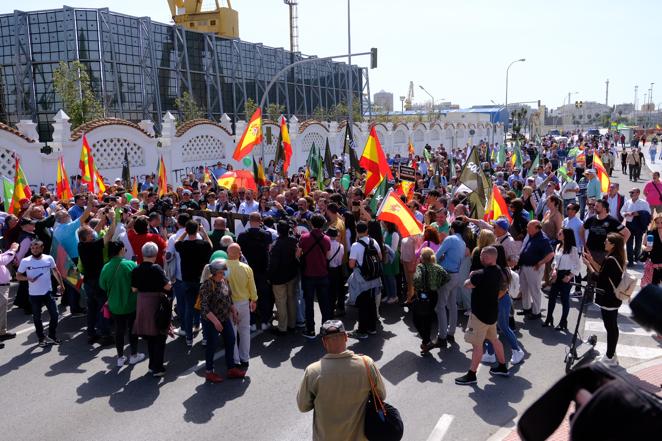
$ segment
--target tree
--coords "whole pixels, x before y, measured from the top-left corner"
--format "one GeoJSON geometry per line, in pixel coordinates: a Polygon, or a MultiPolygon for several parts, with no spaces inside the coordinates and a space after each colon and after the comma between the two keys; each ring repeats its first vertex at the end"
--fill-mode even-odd
{"type": "Polygon", "coordinates": [[[327,113],[326,109],[321,106],[317,106],[313,111],[312,115],[314,119],[321,121],[323,121],[329,118],[328,111],[327,113]]]}
{"type": "Polygon", "coordinates": [[[182,123],[188,121],[195,119],[202,118],[202,111],[193,97],[188,91],[184,91],[181,97],[177,97],[175,100],[175,106],[180,113],[182,123]]]}
{"type": "Polygon", "coordinates": [[[102,104],[97,98],[92,90],[87,67],[77,59],[69,64],[61,61],[54,72],[53,81],[56,94],[62,99],[64,111],[69,115],[72,126],[77,127],[86,122],[103,117],[105,112],[102,104]]]}
{"type": "Polygon", "coordinates": [[[258,106],[252,98],[247,98],[247,99],[244,105],[245,119],[248,120],[254,113],[257,109],[258,106]]]}
{"type": "Polygon", "coordinates": [[[284,114],[285,110],[285,106],[274,103],[270,103],[267,107],[265,112],[268,119],[272,120],[273,121],[277,121],[281,114],[284,114]]]}

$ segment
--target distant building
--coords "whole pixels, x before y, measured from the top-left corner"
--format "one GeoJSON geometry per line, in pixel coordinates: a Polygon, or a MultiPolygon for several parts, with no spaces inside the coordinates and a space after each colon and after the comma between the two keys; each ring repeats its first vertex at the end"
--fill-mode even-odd
{"type": "Polygon", "coordinates": [[[575,103],[570,103],[555,109],[554,114],[561,115],[563,125],[572,126],[570,125],[581,126],[590,126],[599,124],[600,117],[604,114],[611,114],[613,108],[602,103],[587,101],[582,101],[580,107],[575,103]]]}
{"type": "Polygon", "coordinates": [[[380,92],[375,93],[373,101],[374,105],[379,107],[382,111],[387,112],[393,112],[393,94],[389,92],[382,90],[378,91],[380,92]]]}

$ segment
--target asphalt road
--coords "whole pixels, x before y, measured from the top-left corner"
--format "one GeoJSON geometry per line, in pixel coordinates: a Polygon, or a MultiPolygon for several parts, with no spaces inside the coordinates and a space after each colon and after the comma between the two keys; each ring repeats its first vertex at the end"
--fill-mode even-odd
{"type": "MultiPolygon", "coordinates": [[[[204,350],[199,337],[190,353],[182,339],[169,340],[166,351],[169,371],[162,380],[147,375],[146,361],[131,367],[115,368],[115,347],[100,348],[88,346],[84,331],[85,319],[64,316],[59,329],[62,346],[38,349],[31,321],[19,311],[11,310],[9,325],[20,333],[0,351],[0,399],[6,436],[12,439],[37,440],[65,437],[69,439],[137,440],[142,439],[179,440],[184,438],[242,440],[311,440],[312,413],[302,414],[297,411],[295,397],[305,366],[324,355],[319,339],[310,341],[299,335],[276,337],[267,332],[256,334],[252,340],[250,367],[245,380],[228,380],[218,385],[204,384],[204,350]]],[[[387,385],[387,400],[398,407],[405,420],[405,440],[484,440],[510,424],[531,403],[564,374],[564,358],[571,335],[540,327],[542,322],[519,322],[518,336],[527,355],[522,365],[511,368],[511,378],[491,377],[485,365],[478,372],[479,383],[473,387],[455,386],[453,379],[467,371],[471,354],[469,345],[462,341],[462,333],[458,330],[458,344],[446,350],[434,350],[431,356],[423,358],[418,355],[419,342],[409,316],[400,306],[390,305],[382,308],[382,331],[364,341],[350,340],[350,350],[369,355],[376,360],[387,385]]],[[[622,333],[618,351],[623,367],[662,355],[662,350],[645,331],[622,314],[619,320],[622,333]]],[[[591,306],[581,327],[583,334],[597,334],[599,350],[606,339],[597,307],[591,306]]],[[[615,175],[625,193],[632,184],[616,170],[615,175]]],[[[351,309],[344,322],[350,330],[355,323],[356,312],[351,309]]],[[[574,298],[569,324],[574,325],[578,300],[574,298]]],[[[146,344],[140,342],[141,351],[146,352],[146,344]]]]}

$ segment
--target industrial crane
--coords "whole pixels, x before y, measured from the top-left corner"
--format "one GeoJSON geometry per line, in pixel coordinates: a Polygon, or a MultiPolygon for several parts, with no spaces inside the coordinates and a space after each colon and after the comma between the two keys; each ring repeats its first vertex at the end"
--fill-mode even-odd
{"type": "Polygon", "coordinates": [[[299,35],[298,26],[298,14],[297,10],[298,0],[283,0],[284,4],[289,5],[290,31],[290,50],[292,54],[299,52],[299,48],[298,39],[299,35]]]}
{"type": "Polygon", "coordinates": [[[221,37],[232,39],[239,39],[238,20],[238,12],[232,8],[230,0],[227,0],[227,7],[220,7],[219,0],[215,0],[216,9],[202,12],[203,0],[168,0],[169,5],[172,17],[175,23],[187,29],[208,33],[214,33],[221,37]]]}
{"type": "Polygon", "coordinates": [[[404,105],[405,110],[411,110],[412,108],[412,101],[414,97],[414,86],[413,81],[410,81],[409,86],[407,97],[406,97],[404,105]]]}

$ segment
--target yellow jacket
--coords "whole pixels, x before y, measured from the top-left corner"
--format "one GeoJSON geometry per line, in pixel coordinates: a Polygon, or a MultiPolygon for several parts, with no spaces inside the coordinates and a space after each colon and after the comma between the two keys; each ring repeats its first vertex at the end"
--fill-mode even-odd
{"type": "Polygon", "coordinates": [[[226,263],[229,270],[228,282],[232,292],[232,298],[233,302],[248,301],[246,300],[257,301],[258,296],[254,279],[253,271],[248,265],[243,263],[238,260],[227,260],[226,263]]]}

